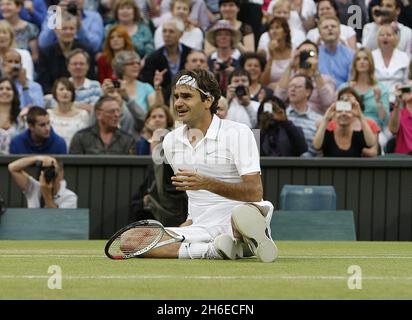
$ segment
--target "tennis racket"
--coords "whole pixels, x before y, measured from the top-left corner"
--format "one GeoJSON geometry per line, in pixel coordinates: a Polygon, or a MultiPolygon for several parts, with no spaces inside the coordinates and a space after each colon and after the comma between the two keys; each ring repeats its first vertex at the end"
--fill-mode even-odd
{"type": "Polygon", "coordinates": [[[177,236],[167,231],[161,223],[155,220],[141,220],[128,225],[118,231],[110,238],[105,247],[105,253],[109,258],[117,260],[127,259],[139,256],[154,248],[158,248],[171,243],[184,241],[184,236],[177,236]]]}

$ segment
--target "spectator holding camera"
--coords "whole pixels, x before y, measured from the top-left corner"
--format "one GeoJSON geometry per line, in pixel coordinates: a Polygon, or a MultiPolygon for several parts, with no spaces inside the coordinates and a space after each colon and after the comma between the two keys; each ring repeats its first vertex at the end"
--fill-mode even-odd
{"type": "Polygon", "coordinates": [[[218,20],[206,34],[206,38],[217,50],[211,53],[208,59],[209,70],[214,73],[218,82],[223,95],[225,94],[228,84],[229,75],[237,68],[241,53],[237,47],[241,37],[240,31],[236,30],[229,21],[223,20],[218,20]]]}
{"type": "Polygon", "coordinates": [[[396,137],[396,142],[395,153],[406,154],[412,155],[412,89],[411,91],[412,84],[412,80],[408,80],[407,85],[397,87],[396,94],[397,99],[393,107],[393,111],[388,125],[389,129],[396,137]]]}
{"type": "Polygon", "coordinates": [[[15,182],[22,191],[26,198],[28,208],[77,208],[77,202],[78,198],[76,194],[67,188],[67,184],[64,177],[63,163],[55,158],[48,156],[38,156],[23,157],[8,164],[8,169],[15,182]],[[26,169],[35,165],[39,176],[35,179],[26,172],[26,169]]]}
{"type": "Polygon", "coordinates": [[[3,76],[7,77],[12,80],[17,90],[19,96],[20,104],[20,110],[33,105],[44,106],[43,91],[41,87],[38,83],[28,79],[26,75],[26,72],[22,65],[21,56],[17,50],[13,49],[9,49],[4,55],[2,63],[2,68],[3,76]]]}
{"type": "Polygon", "coordinates": [[[288,118],[286,114],[286,106],[284,102],[275,96],[264,99],[261,103],[258,112],[258,121],[260,132],[260,152],[261,156],[272,156],[276,157],[287,156],[299,156],[306,152],[308,148],[302,129],[300,127],[296,127],[288,118]]]}
{"type": "Polygon", "coordinates": [[[249,86],[251,81],[250,74],[246,71],[242,69],[237,69],[230,75],[229,80],[229,84],[226,97],[229,102],[229,107],[226,119],[242,123],[246,125],[253,130],[257,125],[257,112],[259,107],[259,103],[250,99],[250,95],[249,86]]]}
{"type": "Polygon", "coordinates": [[[362,112],[360,104],[354,96],[344,99],[343,96],[342,90],[338,96],[338,101],[332,104],[325,113],[313,140],[314,149],[321,150],[325,157],[362,157],[365,148],[373,148],[377,143],[376,137],[362,112]],[[354,130],[353,123],[356,118],[361,123],[361,130],[354,130]],[[335,130],[327,130],[330,120],[335,120],[335,130]]]}
{"type": "Polygon", "coordinates": [[[15,48],[15,33],[13,29],[8,22],[4,20],[0,20],[0,61],[4,60],[4,56],[6,52],[7,52],[12,48],[16,50],[21,55],[22,65],[25,70],[28,79],[33,80],[33,69],[34,71],[33,61],[30,53],[28,50],[15,48]]]}
{"type": "Polygon", "coordinates": [[[158,71],[156,70],[152,81],[156,89],[156,91],[150,83],[137,80],[140,74],[141,68],[141,60],[139,55],[133,51],[119,51],[112,62],[114,73],[124,84],[124,86],[130,99],[132,99],[147,112],[151,106],[164,104],[163,95],[161,89],[161,85],[163,82],[163,77],[167,70],[158,71]]]}
{"type": "Polygon", "coordinates": [[[318,46],[310,40],[306,40],[301,43],[293,54],[293,58],[286,70],[282,75],[274,92],[276,96],[285,101],[287,99],[289,80],[295,75],[303,75],[311,79],[314,87],[308,102],[309,107],[314,111],[322,115],[326,110],[335,100],[335,94],[336,88],[335,81],[331,76],[320,73],[318,66],[318,46]]]}
{"type": "Polygon", "coordinates": [[[380,27],[389,23],[394,30],[398,38],[398,41],[395,47],[401,51],[406,52],[410,57],[412,46],[412,29],[397,21],[400,14],[402,3],[401,5],[401,0],[380,0],[380,6],[373,6],[371,10],[373,19],[374,21],[369,23],[364,26],[362,40],[362,45],[372,50],[379,48],[378,41],[379,43],[378,36],[380,27]]]}
{"type": "Polygon", "coordinates": [[[31,106],[27,113],[27,120],[28,128],[24,131],[12,139],[10,145],[10,154],[67,154],[67,147],[63,138],[56,134],[51,126],[48,112],[43,108],[36,106],[31,106]]]}
{"type": "MultiPolygon", "coordinates": [[[[85,46],[94,54],[100,51],[104,36],[104,30],[103,21],[99,13],[92,11],[83,9],[84,0],[61,0],[58,5],[62,10],[64,15],[65,13],[71,15],[75,20],[76,28],[73,37],[75,37],[77,42],[85,46]]],[[[56,20],[57,17],[49,16],[44,21],[42,25],[42,29],[39,36],[39,47],[42,49],[57,43],[60,41],[58,33],[56,32],[59,28],[54,29],[48,27],[49,21],[56,20]]],[[[60,29],[64,29],[63,24],[60,29]]]]}

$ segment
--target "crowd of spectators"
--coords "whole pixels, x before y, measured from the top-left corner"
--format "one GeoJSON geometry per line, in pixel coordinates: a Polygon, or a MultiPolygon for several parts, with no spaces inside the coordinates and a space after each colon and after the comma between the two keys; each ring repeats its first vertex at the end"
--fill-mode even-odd
{"type": "Polygon", "coordinates": [[[152,154],[155,130],[171,130],[175,127],[172,88],[173,79],[180,69],[207,69],[215,75],[222,93],[217,112],[218,117],[243,123],[259,131],[261,156],[332,157],[373,157],[389,153],[412,154],[412,4],[406,0],[112,0],[0,0],[0,154],[104,154],[145,155],[152,154]],[[52,29],[50,19],[58,22],[52,29]]]}

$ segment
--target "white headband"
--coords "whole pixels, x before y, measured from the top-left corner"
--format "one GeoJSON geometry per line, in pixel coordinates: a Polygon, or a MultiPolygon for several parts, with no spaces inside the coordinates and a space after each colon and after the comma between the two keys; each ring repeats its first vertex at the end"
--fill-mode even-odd
{"type": "Polygon", "coordinates": [[[182,75],[176,83],[176,87],[180,85],[184,85],[189,86],[195,89],[196,89],[208,97],[211,97],[214,101],[214,97],[209,93],[204,91],[205,90],[200,89],[196,80],[196,79],[189,75],[182,75]]]}

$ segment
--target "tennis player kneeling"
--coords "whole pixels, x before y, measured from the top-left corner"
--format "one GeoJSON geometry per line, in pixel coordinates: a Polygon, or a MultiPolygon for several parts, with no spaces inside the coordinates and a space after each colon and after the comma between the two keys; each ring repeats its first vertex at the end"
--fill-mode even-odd
{"type": "MultiPolygon", "coordinates": [[[[269,201],[262,201],[263,191],[260,173],[260,158],[253,132],[244,124],[220,119],[215,115],[220,95],[219,85],[211,73],[204,70],[182,71],[177,75],[173,86],[174,108],[177,118],[184,124],[166,135],[163,142],[163,148],[166,159],[171,165],[175,173],[171,180],[176,189],[186,191],[188,196],[188,219],[181,227],[165,228],[156,221],[150,220],[140,221],[117,232],[107,244],[106,253],[110,258],[119,259],[134,257],[197,259],[235,259],[256,255],[258,259],[264,262],[273,262],[277,256],[277,248],[271,237],[270,222],[274,207],[269,201]]],[[[255,112],[246,108],[243,112],[255,112]]]]}

